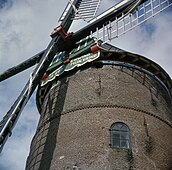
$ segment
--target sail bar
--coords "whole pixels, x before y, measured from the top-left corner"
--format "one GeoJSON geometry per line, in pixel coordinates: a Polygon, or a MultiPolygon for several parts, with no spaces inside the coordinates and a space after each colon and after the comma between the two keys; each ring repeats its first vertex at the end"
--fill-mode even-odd
{"type": "MultiPolygon", "coordinates": [[[[69,2],[66,7],[59,20],[59,21],[63,21],[65,17],[71,6],[71,4],[69,2]]],[[[74,0],[71,0],[71,2],[72,4],[74,0]]]]}
{"type": "Polygon", "coordinates": [[[73,17],[74,20],[82,19],[86,19],[90,18],[91,19],[95,17],[96,13],[99,8],[100,4],[102,0],[80,0],[79,7],[75,7],[77,8],[77,10],[74,16],[73,17]]]}
{"type": "MultiPolygon", "coordinates": [[[[117,18],[113,21],[110,20],[104,24],[103,23],[103,27],[100,29],[97,28],[95,33],[90,33],[90,36],[96,37],[99,41],[100,39],[103,40],[105,42],[107,42],[125,33],[139,25],[156,15],[158,14],[167,8],[171,6],[172,6],[172,0],[149,0],[145,2],[135,7],[137,8],[134,9],[127,13],[121,13],[123,14],[119,17],[115,17],[117,18]]],[[[94,22],[94,21],[96,18],[91,21],[94,22]]]]}

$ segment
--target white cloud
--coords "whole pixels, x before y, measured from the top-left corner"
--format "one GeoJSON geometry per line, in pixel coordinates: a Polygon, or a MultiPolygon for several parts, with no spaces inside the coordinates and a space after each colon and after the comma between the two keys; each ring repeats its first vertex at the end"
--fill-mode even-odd
{"type": "MultiPolygon", "coordinates": [[[[57,24],[58,19],[62,12],[67,2],[67,0],[26,0],[11,0],[12,4],[6,8],[0,10],[0,72],[25,60],[45,48],[50,40],[49,34],[57,24]]],[[[144,26],[138,27],[132,31],[129,32],[125,35],[113,41],[112,43],[117,46],[133,52],[145,55],[161,64],[166,71],[172,76],[172,68],[170,64],[172,60],[170,55],[172,52],[171,44],[172,40],[172,29],[171,31],[172,23],[172,12],[169,11],[168,13],[162,14],[152,19],[151,21],[147,22],[148,27],[144,26]],[[153,33],[151,30],[147,30],[151,26],[148,24],[153,24],[153,33]]],[[[7,170],[24,170],[26,158],[28,154],[31,138],[35,130],[38,119],[38,115],[35,104],[35,98],[33,97],[24,110],[13,132],[13,135],[9,139],[0,157],[0,169],[7,170]]],[[[0,111],[1,109],[0,118],[4,115],[12,104],[25,84],[31,71],[30,70],[1,83],[0,84],[0,111]]],[[[75,30],[79,26],[74,26],[75,30]]]]}

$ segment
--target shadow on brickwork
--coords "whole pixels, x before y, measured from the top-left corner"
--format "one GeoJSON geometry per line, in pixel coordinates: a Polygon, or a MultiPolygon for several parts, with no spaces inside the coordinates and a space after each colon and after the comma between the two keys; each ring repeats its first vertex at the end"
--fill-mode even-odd
{"type": "MultiPolygon", "coordinates": [[[[49,170],[51,165],[51,161],[53,157],[53,153],[55,149],[57,141],[57,134],[59,126],[60,121],[61,113],[63,110],[65,100],[66,96],[66,94],[68,86],[67,78],[65,78],[61,80],[60,84],[59,91],[55,93],[58,93],[57,99],[53,99],[57,101],[56,102],[54,112],[52,109],[52,117],[50,117],[50,124],[46,140],[44,149],[42,158],[40,162],[41,162],[39,169],[40,170],[49,170]]],[[[55,96],[54,94],[53,96],[55,96]]]]}

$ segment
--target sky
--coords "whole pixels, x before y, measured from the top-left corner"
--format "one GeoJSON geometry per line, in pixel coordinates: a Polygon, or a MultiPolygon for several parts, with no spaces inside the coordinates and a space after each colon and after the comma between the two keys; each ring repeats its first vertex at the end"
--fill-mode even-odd
{"type": "MultiPolygon", "coordinates": [[[[0,0],[0,73],[13,66],[27,59],[46,48],[51,39],[49,35],[52,32],[53,28],[57,26],[59,18],[68,1],[69,0],[0,0]]],[[[171,56],[172,52],[172,8],[171,8],[148,21],[144,25],[140,26],[109,43],[113,44],[113,45],[128,51],[146,56],[161,65],[172,78],[172,66],[171,68],[172,58],[171,56]]],[[[20,116],[19,120],[13,131],[12,135],[8,140],[0,156],[0,170],[23,170],[25,166],[27,155],[28,157],[29,151],[30,143],[36,129],[39,117],[35,102],[35,94],[34,94],[20,116]]],[[[0,83],[0,120],[4,116],[17,97],[27,81],[30,73],[34,69],[32,68],[5,81],[0,83]]],[[[108,7],[114,0],[103,0],[103,6],[108,7]]],[[[73,24],[73,31],[80,26],[82,26],[81,22],[73,24]]]]}

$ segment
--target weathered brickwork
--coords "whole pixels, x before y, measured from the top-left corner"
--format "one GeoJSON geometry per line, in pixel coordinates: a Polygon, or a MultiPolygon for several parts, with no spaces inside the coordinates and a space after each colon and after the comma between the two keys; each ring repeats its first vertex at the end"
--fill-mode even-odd
{"type": "Polygon", "coordinates": [[[165,89],[156,81],[152,78],[138,71],[114,66],[103,66],[103,68],[89,68],[85,70],[79,71],[75,74],[52,83],[52,87],[45,96],[41,109],[41,115],[37,131],[32,141],[30,154],[27,161],[26,170],[76,170],[124,170],[128,169],[153,170],[153,169],[168,170],[172,169],[172,113],[170,97],[165,89]],[[131,145],[130,149],[112,149],[110,146],[110,134],[109,129],[114,122],[122,122],[128,125],[130,132],[131,145]]]}

